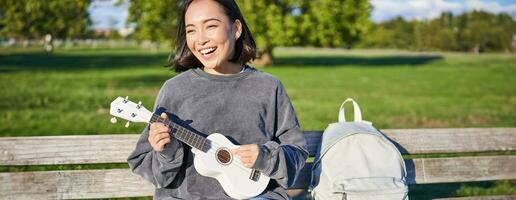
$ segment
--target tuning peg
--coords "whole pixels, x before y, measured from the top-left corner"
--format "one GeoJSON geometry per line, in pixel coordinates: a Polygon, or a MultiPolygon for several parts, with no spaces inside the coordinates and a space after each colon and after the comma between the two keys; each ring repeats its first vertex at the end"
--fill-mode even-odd
{"type": "Polygon", "coordinates": [[[124,99],[124,103],[127,103],[128,101],[128,97],[127,95],[124,99]]]}
{"type": "Polygon", "coordinates": [[[117,121],[116,117],[112,117],[110,121],[110,122],[114,124],[114,123],[118,122],[117,121]]]}
{"type": "Polygon", "coordinates": [[[143,106],[141,104],[143,103],[140,101],[139,100],[137,107],[137,109],[139,109],[143,106]]]}
{"type": "Polygon", "coordinates": [[[125,125],[126,128],[128,128],[130,123],[129,120],[125,125]]]}

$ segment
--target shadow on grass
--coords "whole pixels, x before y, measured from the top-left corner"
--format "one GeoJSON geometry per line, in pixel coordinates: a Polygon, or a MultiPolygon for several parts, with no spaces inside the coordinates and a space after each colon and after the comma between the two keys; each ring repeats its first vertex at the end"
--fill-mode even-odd
{"type": "MultiPolygon", "coordinates": [[[[32,52],[30,53],[19,53],[7,55],[0,55],[0,73],[7,73],[28,70],[73,70],[96,69],[110,69],[132,67],[159,66],[163,66],[167,63],[168,53],[150,54],[143,53],[141,54],[136,53],[122,54],[104,54],[106,53],[79,55],[55,54],[38,53],[32,52]]],[[[404,65],[417,66],[444,58],[439,55],[401,55],[367,56],[369,57],[350,55],[343,55],[341,56],[284,56],[275,58],[274,66],[296,65],[301,67],[326,66],[338,66],[347,65],[376,67],[398,65],[404,65]]]]}
{"type": "Polygon", "coordinates": [[[341,56],[321,56],[317,57],[309,56],[294,56],[276,57],[274,65],[280,66],[285,65],[308,66],[325,66],[348,65],[375,67],[381,67],[395,65],[406,65],[415,66],[438,60],[443,59],[443,57],[439,55],[410,55],[402,56],[404,55],[382,56],[374,56],[368,57],[348,55],[341,56]]]}
{"type": "MultiPolygon", "coordinates": [[[[83,54],[79,55],[75,54],[71,55],[63,54],[52,54],[32,52],[30,53],[18,53],[7,55],[0,55],[0,73],[9,73],[28,70],[55,70],[66,71],[95,69],[95,70],[124,68],[154,66],[163,66],[167,63],[168,53],[149,54],[145,53],[111,54],[83,54]]],[[[442,56],[436,55],[394,55],[390,56],[386,55],[368,57],[351,55],[343,55],[341,56],[291,56],[277,57],[273,65],[277,66],[293,65],[302,67],[305,66],[335,66],[350,65],[359,66],[378,67],[406,65],[416,66],[437,60],[442,59],[442,56]]]]}
{"type": "Polygon", "coordinates": [[[158,66],[164,66],[167,62],[168,54],[164,53],[156,54],[135,53],[116,55],[109,54],[91,55],[77,55],[34,53],[18,53],[20,54],[0,55],[0,73],[9,73],[18,71],[33,70],[55,70],[66,71],[96,69],[100,70],[105,69],[129,68],[133,67],[158,66]]]}

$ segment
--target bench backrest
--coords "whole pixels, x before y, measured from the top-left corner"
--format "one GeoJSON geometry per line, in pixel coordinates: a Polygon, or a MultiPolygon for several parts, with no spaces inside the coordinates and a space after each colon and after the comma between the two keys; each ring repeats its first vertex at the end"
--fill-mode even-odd
{"type": "MultiPolygon", "coordinates": [[[[516,128],[461,128],[457,129],[388,129],[382,130],[397,146],[404,155],[446,153],[452,157],[405,159],[410,184],[430,183],[463,182],[493,180],[516,179],[516,155],[498,155],[462,156],[455,153],[465,153],[507,151],[514,151],[516,147],[516,128]]],[[[155,188],[142,178],[133,174],[127,169],[99,169],[97,170],[72,170],[0,173],[0,196],[7,199],[30,198],[45,198],[74,199],[120,197],[152,196],[155,188]]],[[[131,134],[117,135],[50,136],[36,137],[0,137],[0,166],[7,166],[79,164],[108,163],[125,163],[127,157],[134,147],[139,135],[131,134]]],[[[305,131],[305,135],[311,156],[314,156],[321,138],[322,131],[305,131]]],[[[311,163],[306,164],[293,189],[303,189],[307,188],[310,176],[311,163]]]]}

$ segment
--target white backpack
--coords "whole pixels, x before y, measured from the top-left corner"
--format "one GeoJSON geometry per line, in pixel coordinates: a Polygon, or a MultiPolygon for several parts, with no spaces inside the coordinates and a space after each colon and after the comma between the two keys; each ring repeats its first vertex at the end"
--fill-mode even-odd
{"type": "Polygon", "coordinates": [[[381,133],[377,129],[373,127],[371,122],[362,120],[360,108],[353,99],[349,98],[342,103],[339,113],[339,122],[330,124],[325,130],[322,136],[322,141],[312,167],[312,178],[309,190],[310,190],[313,198],[319,200],[339,199],[354,200],[358,199],[363,200],[408,200],[408,188],[406,182],[406,170],[403,158],[396,147],[381,133]],[[344,115],[344,106],[348,101],[353,103],[355,120],[352,122],[347,122],[344,115]]]}

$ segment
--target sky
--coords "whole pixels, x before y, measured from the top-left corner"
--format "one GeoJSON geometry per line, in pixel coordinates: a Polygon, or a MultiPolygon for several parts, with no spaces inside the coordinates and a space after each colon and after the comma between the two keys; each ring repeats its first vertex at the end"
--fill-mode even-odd
{"type": "Polygon", "coordinates": [[[90,5],[88,9],[92,23],[94,28],[114,28],[112,27],[120,28],[125,26],[125,20],[128,15],[128,3],[124,2],[119,5],[115,5],[118,0],[93,0],[90,5]]]}
{"type": "MultiPolygon", "coordinates": [[[[450,12],[457,14],[473,10],[481,10],[494,13],[506,12],[514,18],[516,18],[516,0],[369,0],[373,6],[371,18],[375,22],[382,22],[400,16],[406,19],[413,19],[422,20],[436,18],[443,12],[450,12]]],[[[114,3],[118,0],[94,0],[89,7],[89,11],[93,24],[93,28],[109,28],[111,27],[120,28],[125,26],[125,20],[128,14],[127,9],[129,3],[122,3],[116,7],[114,3]]]]}

